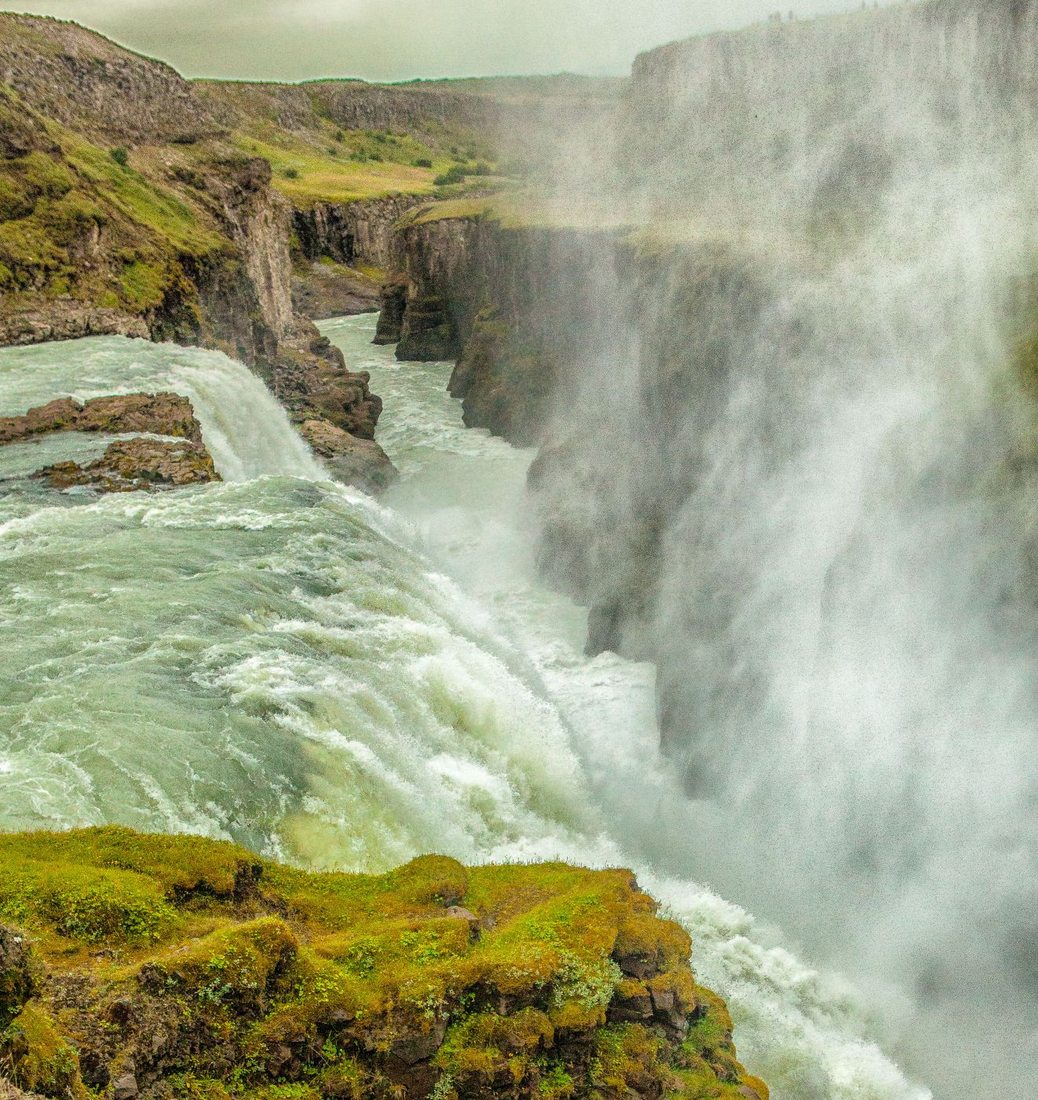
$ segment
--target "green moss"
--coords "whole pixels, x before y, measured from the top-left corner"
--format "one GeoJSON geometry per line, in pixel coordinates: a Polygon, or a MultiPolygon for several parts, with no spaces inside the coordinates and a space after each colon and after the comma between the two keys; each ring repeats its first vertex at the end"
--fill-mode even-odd
{"type": "Polygon", "coordinates": [[[123,268],[119,283],[121,301],[133,311],[142,311],[161,305],[169,285],[170,273],[165,263],[161,261],[137,260],[123,268]]]}
{"type": "Polygon", "coordinates": [[[0,1037],[0,1072],[5,1073],[18,1087],[50,1097],[60,1097],[78,1100],[87,1096],[81,1077],[77,1052],[61,1035],[52,1016],[37,1004],[31,1003],[25,1007],[0,1037]]]}
{"type": "Polygon", "coordinates": [[[310,134],[302,133],[293,134],[273,125],[254,125],[233,139],[239,150],[268,160],[274,173],[274,185],[296,205],[304,208],[318,202],[342,203],[379,198],[394,194],[426,194],[434,192],[434,174],[442,162],[423,155],[429,149],[411,138],[389,140],[363,131],[351,131],[343,134],[343,141],[328,145],[335,138],[329,124],[319,124],[314,120],[317,129],[310,134]],[[426,168],[414,164],[419,159],[428,160],[432,167],[426,168]]]}
{"type": "MultiPolygon", "coordinates": [[[[138,1057],[134,1039],[160,1024],[167,1036],[163,1075],[174,1096],[200,1100],[391,1097],[391,1065],[428,1059],[440,1078],[434,1094],[446,1099],[510,1081],[510,1088],[551,1100],[598,1095],[638,1077],[680,1090],[683,1077],[727,1084],[744,1080],[730,1043],[730,1023],[720,1002],[694,987],[684,933],[654,916],[654,906],[626,871],[590,871],[561,864],[466,868],[452,859],[427,855],[385,875],[312,874],[258,859],[239,848],[194,837],[143,836],[117,827],[68,833],[0,836],[0,919],[30,933],[52,978],[21,1012],[36,1029],[32,1049],[80,1049],[112,1068],[138,1057]],[[612,1004],[632,993],[620,970],[623,949],[653,960],[661,971],[637,988],[673,992],[697,1016],[691,1040],[679,1049],[663,1022],[619,1027],[607,1024],[612,1004]],[[95,1026],[127,1003],[139,1017],[128,1031],[95,1026]],[[50,991],[60,988],[65,974],[84,991],[58,1013],[50,991]]],[[[68,1075],[76,1068],[63,1053],[68,1075]]]]}
{"type": "Polygon", "coordinates": [[[0,222],[26,217],[32,213],[35,207],[36,196],[26,184],[20,175],[8,169],[5,174],[0,174],[0,222]]]}
{"type": "Polygon", "coordinates": [[[73,186],[73,180],[66,166],[53,156],[39,151],[34,151],[24,157],[9,163],[9,167],[19,174],[30,188],[43,197],[60,198],[69,192],[73,186]]]}
{"type": "Polygon", "coordinates": [[[43,927],[67,938],[91,944],[109,941],[139,943],[158,941],[172,930],[177,920],[175,912],[165,899],[161,888],[150,878],[115,870],[56,865],[51,861],[13,860],[5,864],[5,873],[0,881],[0,916],[23,923],[30,928],[43,927]]]}
{"type": "Polygon", "coordinates": [[[555,1030],[547,1015],[535,1008],[525,1008],[510,1016],[503,1016],[497,1013],[484,1013],[471,1016],[450,1030],[434,1061],[455,1089],[470,1095],[502,1078],[510,1079],[516,1086],[539,1082],[541,1073],[539,1056],[554,1044],[555,1030]]]}

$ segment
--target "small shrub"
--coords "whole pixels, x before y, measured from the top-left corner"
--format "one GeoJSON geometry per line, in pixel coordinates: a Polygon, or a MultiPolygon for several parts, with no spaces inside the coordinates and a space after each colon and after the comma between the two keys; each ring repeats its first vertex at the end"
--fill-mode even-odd
{"type": "Polygon", "coordinates": [[[445,186],[462,182],[468,173],[464,165],[456,164],[446,172],[436,177],[434,182],[438,186],[445,186]]]}
{"type": "Polygon", "coordinates": [[[129,156],[128,150],[124,147],[117,147],[110,150],[110,155],[113,161],[122,167],[128,166],[129,156]]]}
{"type": "Polygon", "coordinates": [[[300,173],[295,167],[290,167],[284,170],[284,174],[286,178],[295,180],[299,178],[300,173]]]}
{"type": "Polygon", "coordinates": [[[432,161],[427,158],[419,158],[414,161],[414,167],[420,168],[431,169],[433,165],[432,161]]]}

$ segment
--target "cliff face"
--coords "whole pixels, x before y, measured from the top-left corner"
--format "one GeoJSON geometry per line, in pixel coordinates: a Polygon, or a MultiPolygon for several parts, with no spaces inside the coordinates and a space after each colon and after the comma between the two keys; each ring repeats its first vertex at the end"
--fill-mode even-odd
{"type": "Polygon", "coordinates": [[[455,217],[450,203],[419,212],[397,228],[403,283],[389,286],[384,303],[388,317],[399,315],[398,331],[381,330],[380,340],[399,338],[397,357],[404,360],[458,360],[450,385],[452,395],[463,400],[465,424],[486,428],[521,446],[543,440],[555,402],[567,403],[559,362],[585,357],[608,338],[609,328],[592,324],[613,280],[613,235],[605,231],[508,224],[489,211],[455,217]]]}
{"type": "Polygon", "coordinates": [[[256,117],[266,117],[281,129],[300,131],[310,129],[315,111],[345,130],[372,131],[396,131],[420,135],[435,140],[445,131],[475,133],[490,137],[496,130],[499,108],[492,98],[447,91],[423,91],[420,86],[380,86],[358,81],[315,81],[293,86],[265,84],[198,82],[198,92],[209,104],[214,115],[224,126],[233,127],[256,117]]]}
{"type": "Polygon", "coordinates": [[[88,30],[71,23],[5,13],[0,38],[0,81],[43,114],[77,131],[103,136],[113,143],[191,143],[220,134],[220,126],[186,80],[165,64],[133,53],[88,30]]]}
{"type": "MultiPolygon", "coordinates": [[[[550,578],[592,607],[589,646],[657,661],[662,736],[696,786],[723,782],[715,749],[701,743],[704,729],[736,742],[745,730],[760,727],[775,682],[770,660],[797,640],[788,612],[798,593],[760,613],[770,580],[753,571],[774,553],[773,577],[787,566],[778,545],[809,537],[793,507],[772,515],[791,485],[810,481],[810,448],[826,446],[833,401],[864,402],[894,361],[913,365],[923,392],[978,332],[1012,333],[1005,291],[1007,269],[1034,270],[1031,221],[1006,211],[1033,210],[1034,116],[1038,100],[1032,57],[1038,33],[1038,5],[924,4],[691,40],[638,59],[618,135],[625,189],[601,201],[644,218],[642,229],[584,234],[583,252],[565,230],[471,224],[472,217],[446,207],[403,230],[408,284],[400,356],[460,358],[453,385],[466,399],[466,421],[543,448],[531,472],[531,493],[542,524],[542,564],[550,578]],[[907,322],[887,288],[896,283],[908,300],[930,302],[924,322],[907,322]],[[538,351],[517,370],[507,342],[514,336],[538,351]],[[706,661],[704,639],[710,639],[709,675],[689,675],[706,661]]],[[[845,564],[809,581],[833,601],[845,564]]]]}
{"type": "Polygon", "coordinates": [[[294,227],[303,257],[311,261],[326,257],[348,266],[362,264],[389,271],[398,253],[392,231],[395,224],[406,212],[428,200],[416,195],[393,195],[383,198],[344,204],[318,203],[308,209],[294,211],[294,227]]]}
{"type": "Polygon", "coordinates": [[[705,204],[715,213],[766,211],[783,220],[813,217],[825,227],[857,206],[869,210],[896,177],[1006,149],[1011,142],[1026,144],[1038,110],[1038,82],[1032,61],[1038,48],[1038,6],[1031,0],[987,4],[981,0],[931,0],[821,19],[772,23],[733,34],[718,34],[675,43],[640,56],[635,63],[621,124],[621,158],[630,168],[629,184],[652,195],[661,214],[705,204]],[[733,97],[745,106],[733,111],[733,97]]]}
{"type": "Polygon", "coordinates": [[[475,1100],[566,1097],[767,1100],[767,1086],[746,1074],[731,1043],[731,1021],[721,999],[697,985],[689,965],[690,940],[682,928],[656,916],[656,906],[626,871],[591,872],[559,865],[467,869],[450,859],[429,855],[385,876],[313,875],[261,860],[244,850],[196,837],[148,837],[112,828],[56,835],[30,834],[0,837],[0,1069],[15,1087],[49,1097],[83,1100],[91,1089],[122,1100],[195,1097],[236,1098],[475,1100]]]}
{"type": "Polygon", "coordinates": [[[296,247],[293,299],[299,312],[316,320],[334,316],[378,310],[387,273],[398,265],[398,250],[394,232],[395,223],[407,212],[428,200],[418,195],[391,195],[382,198],[343,203],[319,203],[293,212],[294,239],[296,247]]]}
{"type": "Polygon", "coordinates": [[[255,368],[298,420],[318,419],[370,440],[382,405],[369,391],[367,375],[348,373],[341,357],[294,308],[292,299],[291,204],[275,189],[271,164],[224,141],[225,135],[193,88],[165,65],[132,55],[84,29],[52,20],[4,15],[0,60],[5,82],[0,89],[0,343],[17,344],[101,334],[120,334],[217,348],[255,368]]]}

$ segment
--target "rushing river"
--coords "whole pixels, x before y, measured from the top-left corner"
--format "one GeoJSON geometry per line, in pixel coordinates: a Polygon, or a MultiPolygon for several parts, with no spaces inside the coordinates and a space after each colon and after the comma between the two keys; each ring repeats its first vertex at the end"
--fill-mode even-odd
{"type": "Polygon", "coordinates": [[[372,347],[373,317],[328,322],[323,328],[387,401],[379,437],[404,475],[382,504],[328,481],[267,391],[246,369],[219,354],[112,338],[0,351],[0,416],[55,398],[170,388],[191,398],[224,483],[159,495],[45,491],[26,474],[58,458],[96,455],[108,440],[57,436],[0,450],[0,828],[58,828],[114,821],[147,830],[190,831],[234,839],[261,852],[317,868],[379,869],[432,850],[470,861],[564,858],[594,865],[628,864],[695,935],[697,972],[731,1001],[742,1058],[772,1083],[777,1100],[919,1100],[929,1094],[910,1085],[870,1039],[895,1044],[902,1020],[896,998],[869,1001],[804,965],[751,916],[697,884],[686,841],[696,821],[657,751],[651,669],[605,655],[589,660],[581,652],[587,613],[537,584],[523,503],[525,475],[533,455],[461,426],[460,407],[445,395],[448,364],[396,364],[391,351],[372,347]]]}

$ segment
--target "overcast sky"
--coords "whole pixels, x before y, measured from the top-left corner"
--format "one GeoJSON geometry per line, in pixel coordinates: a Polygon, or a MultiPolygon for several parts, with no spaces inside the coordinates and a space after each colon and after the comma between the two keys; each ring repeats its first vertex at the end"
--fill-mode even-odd
{"type": "MultiPolygon", "coordinates": [[[[128,46],[173,63],[184,75],[284,79],[353,75],[375,80],[505,73],[551,73],[565,71],[600,74],[625,74],[638,51],[704,31],[745,26],[778,9],[777,0],[60,0],[21,4],[9,1],[11,9],[66,17],[94,28],[128,46]]],[[[793,0],[793,9],[801,16],[861,6],[859,0],[793,0]]]]}

